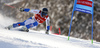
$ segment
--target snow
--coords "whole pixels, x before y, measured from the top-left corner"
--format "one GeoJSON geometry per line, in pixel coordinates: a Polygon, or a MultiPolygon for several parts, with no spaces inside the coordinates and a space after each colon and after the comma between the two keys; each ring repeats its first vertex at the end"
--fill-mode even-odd
{"type": "Polygon", "coordinates": [[[38,31],[30,30],[30,32],[24,32],[11,30],[9,31],[10,30],[0,29],[0,47],[5,48],[100,48],[100,43],[98,42],[94,42],[94,44],[92,44],[91,45],[90,40],[84,40],[76,38],[72,38],[72,36],[69,41],[68,41],[66,36],[62,36],[58,35],[59,36],[55,35],[52,34],[48,35],[47,35],[43,33],[40,32],[42,31],[38,31]]]}
{"type": "Polygon", "coordinates": [[[97,24],[100,24],[100,21],[97,21],[97,24]]]}
{"type": "Polygon", "coordinates": [[[70,37],[70,40],[66,40],[69,38],[66,36],[59,35],[49,34],[50,35],[45,34],[45,31],[41,29],[43,31],[39,31],[31,30],[28,32],[24,32],[16,30],[12,29],[14,30],[7,30],[2,28],[6,26],[7,26],[14,22],[13,19],[8,18],[6,17],[2,17],[4,16],[0,15],[0,48],[100,48],[100,42],[93,41],[95,42],[92,44],[91,45],[91,40],[86,40],[70,37]]]}

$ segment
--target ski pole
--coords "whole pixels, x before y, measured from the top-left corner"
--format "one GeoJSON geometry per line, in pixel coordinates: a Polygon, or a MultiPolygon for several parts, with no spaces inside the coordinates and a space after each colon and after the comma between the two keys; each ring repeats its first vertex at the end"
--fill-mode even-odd
{"type": "Polygon", "coordinates": [[[4,3],[4,5],[12,8],[16,8],[15,7],[4,3]]]}
{"type": "Polygon", "coordinates": [[[15,7],[4,3],[4,5],[12,8],[16,10],[20,10],[19,9],[15,7]]]}

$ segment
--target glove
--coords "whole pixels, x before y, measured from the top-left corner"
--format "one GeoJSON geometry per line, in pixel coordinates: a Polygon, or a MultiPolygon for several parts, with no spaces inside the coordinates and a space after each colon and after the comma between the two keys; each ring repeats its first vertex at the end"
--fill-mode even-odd
{"type": "Polygon", "coordinates": [[[49,30],[45,30],[47,31],[44,33],[49,34],[49,30]]]}
{"type": "Polygon", "coordinates": [[[20,11],[23,12],[24,10],[24,8],[20,8],[20,11]]]}

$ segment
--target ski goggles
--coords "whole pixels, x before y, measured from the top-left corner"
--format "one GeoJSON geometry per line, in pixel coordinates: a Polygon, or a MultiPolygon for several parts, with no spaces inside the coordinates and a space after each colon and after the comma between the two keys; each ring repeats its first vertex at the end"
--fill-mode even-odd
{"type": "Polygon", "coordinates": [[[48,16],[47,15],[48,13],[44,11],[43,10],[42,15],[48,16]]]}

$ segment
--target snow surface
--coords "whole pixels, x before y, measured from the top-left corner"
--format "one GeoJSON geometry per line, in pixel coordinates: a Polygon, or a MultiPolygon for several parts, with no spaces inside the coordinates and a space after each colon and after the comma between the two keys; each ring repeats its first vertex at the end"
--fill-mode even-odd
{"type": "Polygon", "coordinates": [[[38,31],[30,30],[29,32],[25,32],[14,30],[9,30],[3,29],[4,27],[9,25],[13,23],[14,22],[16,22],[14,20],[10,18],[4,17],[0,14],[0,48],[100,48],[100,42],[93,41],[95,42],[92,44],[91,45],[91,40],[86,40],[70,37],[70,39],[68,42],[67,37],[67,36],[56,35],[50,34],[48,35],[44,33],[46,32],[41,29],[43,31],[38,31]]]}

